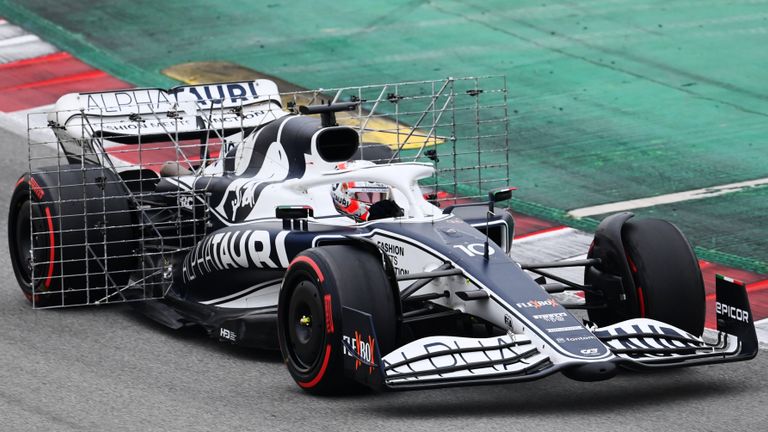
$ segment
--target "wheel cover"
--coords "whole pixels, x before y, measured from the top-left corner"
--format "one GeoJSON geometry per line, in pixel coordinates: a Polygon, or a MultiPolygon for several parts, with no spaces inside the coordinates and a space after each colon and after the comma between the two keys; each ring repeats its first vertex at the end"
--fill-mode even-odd
{"type": "Polygon", "coordinates": [[[322,359],[324,353],[325,335],[323,324],[324,311],[320,292],[315,283],[309,280],[301,280],[296,285],[290,298],[286,320],[283,324],[286,328],[288,337],[287,346],[289,355],[296,368],[303,373],[310,372],[322,359]]]}

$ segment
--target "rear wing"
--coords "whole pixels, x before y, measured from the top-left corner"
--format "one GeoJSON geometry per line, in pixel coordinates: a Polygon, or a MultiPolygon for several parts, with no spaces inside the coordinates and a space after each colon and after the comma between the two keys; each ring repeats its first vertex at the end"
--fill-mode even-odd
{"type": "Polygon", "coordinates": [[[178,86],[168,90],[157,88],[139,88],[102,92],[66,94],[59,99],[48,116],[48,124],[53,127],[59,139],[63,141],[99,138],[121,143],[153,142],[167,140],[169,135],[180,139],[201,138],[213,133],[224,136],[254,128],[288,114],[282,109],[277,87],[271,80],[255,80],[254,81],[198,85],[178,86]]]}
{"type": "Polygon", "coordinates": [[[187,133],[226,128],[240,128],[244,122],[245,126],[256,127],[264,122],[286,114],[281,109],[277,86],[270,80],[257,80],[248,82],[179,86],[168,90],[157,88],[141,88],[89,93],[70,93],[59,98],[48,118],[50,126],[64,129],[72,138],[93,137],[98,135],[119,137],[163,135],[169,132],[187,133]]]}

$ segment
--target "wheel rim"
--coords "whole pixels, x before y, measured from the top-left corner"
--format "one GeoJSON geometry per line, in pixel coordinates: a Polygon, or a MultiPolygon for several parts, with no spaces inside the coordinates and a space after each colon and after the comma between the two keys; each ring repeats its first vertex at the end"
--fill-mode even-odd
{"type": "Polygon", "coordinates": [[[17,262],[21,278],[28,284],[31,284],[32,276],[32,243],[31,232],[30,205],[30,201],[25,201],[19,205],[16,220],[13,243],[15,243],[14,257],[17,262]]]}
{"type": "Polygon", "coordinates": [[[320,362],[323,352],[323,347],[325,343],[325,333],[323,327],[323,307],[318,287],[310,280],[302,280],[296,286],[291,296],[288,309],[287,319],[284,324],[287,328],[289,354],[297,369],[305,373],[310,371],[320,362]]]}

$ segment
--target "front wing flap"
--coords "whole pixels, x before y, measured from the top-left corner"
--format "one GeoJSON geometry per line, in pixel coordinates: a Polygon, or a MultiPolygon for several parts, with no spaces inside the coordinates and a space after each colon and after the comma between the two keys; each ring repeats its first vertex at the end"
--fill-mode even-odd
{"type": "Polygon", "coordinates": [[[501,336],[480,339],[460,337],[440,336],[427,337],[408,343],[383,357],[383,368],[387,389],[402,389],[449,386],[467,384],[481,384],[490,382],[528,380],[540,377],[556,371],[548,357],[540,352],[527,336],[515,334],[509,334],[501,336]]]}
{"type": "Polygon", "coordinates": [[[757,355],[758,345],[753,318],[744,283],[718,274],[716,280],[716,302],[717,334],[713,341],[707,341],[668,324],[645,318],[633,319],[595,330],[594,334],[621,360],[623,366],[633,368],[646,368],[686,366],[744,360],[749,360],[757,355]]]}
{"type": "Polygon", "coordinates": [[[670,325],[651,319],[640,318],[626,321],[595,330],[594,334],[620,359],[623,366],[633,368],[646,368],[680,366],[735,360],[743,354],[742,349],[743,345],[737,336],[718,331],[716,341],[707,341],[670,325]]]}

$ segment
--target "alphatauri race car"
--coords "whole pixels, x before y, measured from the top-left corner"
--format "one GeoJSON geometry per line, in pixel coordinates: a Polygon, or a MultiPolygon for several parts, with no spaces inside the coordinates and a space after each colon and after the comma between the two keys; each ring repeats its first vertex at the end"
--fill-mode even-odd
{"type": "Polygon", "coordinates": [[[727,277],[717,277],[717,331],[704,332],[705,300],[702,275],[690,244],[675,226],[662,220],[634,218],[630,212],[604,218],[584,259],[544,263],[518,263],[510,257],[514,231],[513,215],[503,204],[511,199],[506,85],[501,79],[452,78],[442,81],[392,84],[284,94],[269,80],[63,95],[43,122],[30,122],[30,167],[17,181],[11,200],[8,231],[13,269],[24,294],[36,308],[128,302],[145,315],[173,329],[197,325],[222,341],[264,349],[280,349],[291,376],[302,389],[317,393],[344,391],[363,385],[379,390],[401,390],[535,380],[559,372],[575,380],[594,381],[612,378],[620,369],[657,369],[745,360],[755,357],[758,347],[745,285],[727,277]],[[583,267],[583,279],[570,280],[556,270],[583,267]],[[566,292],[578,294],[570,304],[557,295],[566,292]]]}

